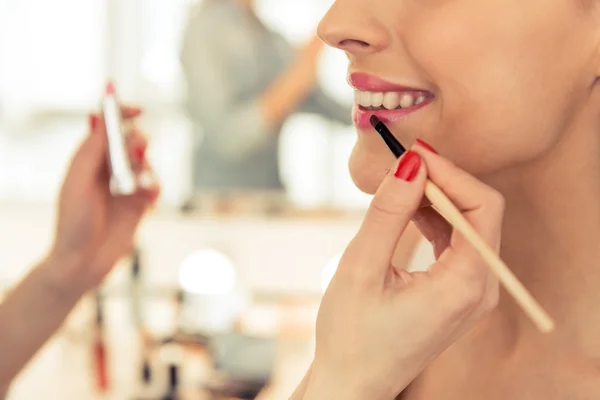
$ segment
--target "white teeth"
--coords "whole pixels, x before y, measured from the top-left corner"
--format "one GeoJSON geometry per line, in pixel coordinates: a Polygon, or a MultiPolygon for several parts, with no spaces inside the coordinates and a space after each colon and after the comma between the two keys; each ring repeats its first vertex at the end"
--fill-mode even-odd
{"type": "Polygon", "coordinates": [[[402,108],[406,108],[411,107],[414,103],[414,99],[413,95],[405,93],[400,97],[400,105],[402,108]]]}
{"type": "Polygon", "coordinates": [[[354,94],[355,103],[363,107],[374,108],[380,108],[382,107],[389,110],[397,109],[398,107],[407,108],[423,103],[427,98],[425,94],[421,92],[373,92],[356,90],[354,94]]]}
{"type": "Polygon", "coordinates": [[[371,92],[369,92],[361,91],[361,93],[360,104],[365,107],[370,107],[371,105],[371,92]]]}
{"type": "Polygon", "coordinates": [[[370,96],[370,102],[372,107],[379,107],[383,104],[384,94],[384,93],[379,92],[377,93],[371,93],[370,96]]]}
{"type": "Polygon", "coordinates": [[[383,95],[383,107],[389,110],[396,109],[399,105],[399,101],[400,97],[399,93],[393,92],[388,92],[383,95]]]}

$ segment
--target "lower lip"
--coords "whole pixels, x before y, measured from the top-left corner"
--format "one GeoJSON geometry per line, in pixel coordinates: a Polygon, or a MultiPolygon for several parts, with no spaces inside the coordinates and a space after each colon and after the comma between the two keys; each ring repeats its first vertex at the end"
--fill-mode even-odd
{"type": "Polygon", "coordinates": [[[385,123],[390,122],[392,123],[401,119],[430,104],[434,99],[429,99],[422,103],[408,108],[389,110],[385,109],[377,110],[367,110],[361,106],[355,105],[353,109],[353,120],[355,125],[360,129],[366,129],[371,128],[370,120],[371,116],[375,115],[382,121],[385,123]]]}

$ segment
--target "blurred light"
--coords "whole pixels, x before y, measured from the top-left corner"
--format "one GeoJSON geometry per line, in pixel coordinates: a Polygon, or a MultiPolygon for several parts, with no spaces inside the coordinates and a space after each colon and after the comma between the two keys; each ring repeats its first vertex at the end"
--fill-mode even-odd
{"type": "Polygon", "coordinates": [[[303,114],[299,113],[287,119],[282,129],[280,148],[281,161],[280,174],[286,186],[288,196],[296,206],[307,208],[318,207],[326,202],[330,187],[327,177],[327,164],[331,153],[328,141],[329,126],[327,120],[320,116],[311,114],[303,114]]]}
{"type": "Polygon", "coordinates": [[[323,4],[323,0],[307,0],[299,2],[294,2],[274,0],[255,0],[255,10],[260,19],[270,28],[282,34],[286,39],[292,43],[301,45],[307,41],[315,32],[318,23],[330,4],[323,4]]]}
{"type": "MultiPolygon", "coordinates": [[[[2,96],[6,114],[10,115],[11,121],[17,121],[30,117],[37,109],[68,110],[86,109],[97,105],[97,85],[104,75],[105,22],[103,18],[103,1],[99,0],[78,1],[74,0],[60,0],[51,2],[36,0],[8,1],[9,6],[0,6],[0,13],[9,12],[0,18],[0,58],[1,62],[0,85],[3,91],[2,96]]],[[[3,0],[0,4],[7,4],[3,0]]]]}
{"type": "Polygon", "coordinates": [[[164,48],[158,46],[149,52],[143,59],[141,67],[142,73],[146,79],[163,89],[172,87],[176,81],[179,73],[178,55],[170,52],[168,47],[164,48]]]}
{"type": "Polygon", "coordinates": [[[190,254],[183,262],[179,270],[179,282],[181,286],[186,292],[195,294],[212,296],[223,295],[233,292],[235,285],[236,276],[235,269],[231,260],[223,254],[211,249],[205,249],[190,254]]]}
{"type": "Polygon", "coordinates": [[[339,254],[332,259],[328,263],[323,270],[321,278],[321,289],[323,293],[327,290],[327,288],[335,273],[341,260],[342,254],[339,254]]]}
{"type": "Polygon", "coordinates": [[[331,188],[333,196],[332,200],[332,204],[339,208],[348,209],[366,209],[372,199],[372,195],[361,192],[356,186],[353,181],[348,164],[352,152],[356,142],[357,137],[356,132],[354,127],[349,127],[344,130],[337,132],[333,140],[332,150],[330,155],[332,174],[335,178],[331,181],[331,188]]]}
{"type": "Polygon", "coordinates": [[[320,58],[318,66],[318,77],[319,83],[324,93],[340,103],[351,107],[354,103],[354,93],[347,81],[348,59],[343,51],[327,47],[323,52],[320,58]]]}

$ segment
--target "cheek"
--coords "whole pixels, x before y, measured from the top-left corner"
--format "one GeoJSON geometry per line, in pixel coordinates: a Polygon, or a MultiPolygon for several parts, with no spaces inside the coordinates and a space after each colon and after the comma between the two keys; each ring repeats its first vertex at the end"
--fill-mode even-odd
{"type": "MultiPolygon", "coordinates": [[[[556,42],[546,34],[539,36],[543,28],[517,28],[499,18],[470,18],[461,10],[440,10],[419,21],[406,39],[407,50],[424,76],[429,78],[436,89],[436,121],[428,135],[441,152],[472,173],[485,174],[530,159],[549,147],[556,141],[560,126],[564,125],[569,106],[569,78],[571,71],[556,64],[556,42]]],[[[478,10],[478,14],[484,16],[490,11],[478,10]]]]}

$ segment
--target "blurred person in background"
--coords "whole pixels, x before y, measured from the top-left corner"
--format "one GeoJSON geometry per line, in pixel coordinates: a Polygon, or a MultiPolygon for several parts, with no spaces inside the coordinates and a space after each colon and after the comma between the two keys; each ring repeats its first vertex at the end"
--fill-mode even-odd
{"type": "MultiPolygon", "coordinates": [[[[187,108],[194,125],[195,138],[202,137],[202,142],[195,148],[193,171],[195,192],[220,195],[233,191],[283,191],[279,170],[278,147],[282,124],[289,115],[295,112],[316,113],[343,123],[351,124],[350,108],[340,105],[322,92],[317,83],[317,64],[324,44],[315,35],[304,48],[297,51],[279,34],[267,28],[256,15],[253,0],[204,0],[191,16],[184,36],[181,61],[188,88],[187,108]]],[[[193,202],[186,205],[193,208],[193,202]]]]}
{"type": "MultiPolygon", "coordinates": [[[[132,250],[134,234],[143,216],[155,202],[159,193],[158,186],[142,189],[132,196],[112,197],[109,191],[109,177],[107,157],[107,140],[103,119],[94,115],[90,117],[90,133],[84,140],[76,152],[64,180],[59,197],[55,239],[49,252],[5,298],[0,307],[0,397],[10,382],[40,348],[59,328],[66,317],[82,296],[89,290],[98,285],[118,261],[132,250]]],[[[135,131],[127,138],[134,170],[139,172],[150,169],[143,154],[147,145],[142,135],[135,131]]],[[[140,114],[140,110],[132,108],[123,108],[123,115],[126,120],[131,120],[140,114]]]]}

